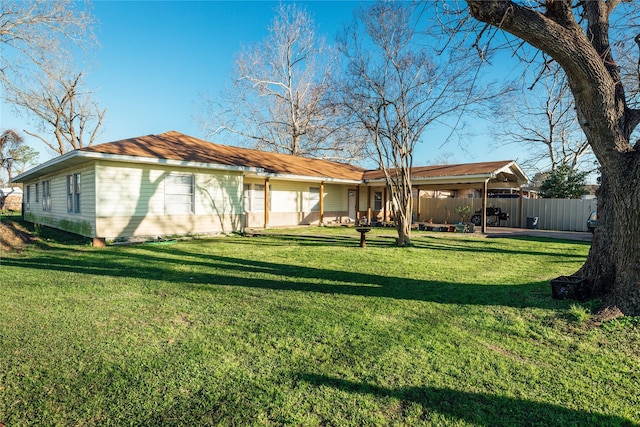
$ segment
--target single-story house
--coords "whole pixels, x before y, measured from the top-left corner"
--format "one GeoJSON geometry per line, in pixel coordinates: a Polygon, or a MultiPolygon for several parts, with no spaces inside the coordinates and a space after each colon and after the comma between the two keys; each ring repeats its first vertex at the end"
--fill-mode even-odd
{"type": "MultiPolygon", "coordinates": [[[[24,183],[23,213],[25,220],[93,238],[96,245],[102,245],[108,239],[243,231],[247,227],[260,228],[336,222],[349,223],[365,215],[371,220],[388,221],[390,213],[384,176],[381,171],[364,169],[357,166],[324,160],[299,157],[215,144],[173,131],[133,138],[78,149],[46,162],[14,178],[14,182],[24,183]]],[[[481,188],[485,194],[490,186],[519,188],[528,180],[514,161],[501,161],[458,165],[417,167],[412,169],[415,191],[449,188],[481,188]]]]}

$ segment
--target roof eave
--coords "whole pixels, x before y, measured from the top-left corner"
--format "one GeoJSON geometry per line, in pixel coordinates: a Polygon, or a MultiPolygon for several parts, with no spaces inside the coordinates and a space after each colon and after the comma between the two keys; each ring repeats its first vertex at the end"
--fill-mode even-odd
{"type": "Polygon", "coordinates": [[[518,180],[528,184],[529,180],[524,172],[515,161],[510,161],[510,163],[499,169],[495,173],[496,175],[501,172],[506,172],[516,176],[518,180]]]}
{"type": "Polygon", "coordinates": [[[246,174],[246,176],[252,178],[263,178],[265,179],[276,178],[280,180],[295,181],[301,181],[319,183],[323,182],[325,183],[348,184],[359,185],[363,184],[363,181],[359,179],[350,179],[321,176],[312,176],[288,174],[284,174],[263,172],[254,172],[246,174]]]}
{"type": "MultiPolygon", "coordinates": [[[[484,174],[463,175],[449,176],[427,177],[412,177],[412,184],[415,185],[426,184],[469,183],[474,183],[495,178],[495,173],[486,173],[484,174]]],[[[365,184],[374,183],[385,183],[387,179],[383,178],[367,179],[363,181],[365,184]]]]}
{"type": "Polygon", "coordinates": [[[58,169],[57,165],[75,158],[79,156],[80,151],[74,150],[58,157],[49,160],[12,178],[11,183],[22,183],[34,178],[48,174],[58,169]]]}
{"type": "Polygon", "coordinates": [[[129,163],[162,165],[206,169],[245,172],[254,172],[258,173],[262,170],[256,168],[239,166],[177,160],[125,155],[91,152],[75,150],[58,157],[50,160],[15,177],[11,182],[23,182],[53,173],[66,167],[82,163],[89,160],[108,160],[129,163]]]}

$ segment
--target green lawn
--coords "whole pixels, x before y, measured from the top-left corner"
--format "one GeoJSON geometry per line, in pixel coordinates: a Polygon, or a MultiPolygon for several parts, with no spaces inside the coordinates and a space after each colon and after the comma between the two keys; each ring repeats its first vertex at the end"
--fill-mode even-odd
{"type": "Polygon", "coordinates": [[[104,426],[143,425],[325,425],[574,426],[640,425],[640,322],[632,318],[611,321],[599,327],[588,326],[590,304],[551,300],[549,279],[574,272],[583,262],[589,247],[582,243],[534,239],[490,239],[417,232],[412,248],[394,248],[392,231],[372,232],[366,249],[359,248],[355,230],[311,228],[297,234],[250,237],[234,236],[174,243],[98,248],[47,242],[18,253],[3,253],[0,260],[0,425],[97,425],[104,426]]]}

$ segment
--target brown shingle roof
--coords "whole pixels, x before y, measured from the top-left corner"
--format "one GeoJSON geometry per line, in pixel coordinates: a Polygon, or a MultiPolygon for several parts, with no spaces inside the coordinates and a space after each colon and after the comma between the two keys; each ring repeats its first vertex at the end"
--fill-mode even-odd
{"type": "MultiPolygon", "coordinates": [[[[361,181],[385,179],[382,170],[365,170],[359,167],[325,160],[300,157],[216,144],[186,135],[176,131],[171,131],[166,133],[138,137],[81,148],[80,151],[126,156],[143,157],[220,165],[253,168],[269,174],[291,175],[333,179],[361,181]]],[[[458,176],[487,175],[510,165],[513,161],[496,161],[479,163],[414,167],[411,174],[414,179],[458,176]]]]}
{"type": "MultiPolygon", "coordinates": [[[[47,174],[54,173],[62,168],[80,164],[90,158],[99,158],[103,155],[124,156],[133,157],[132,161],[140,157],[150,159],[151,163],[157,160],[169,160],[188,163],[201,163],[205,164],[245,168],[250,175],[274,174],[284,177],[307,177],[319,180],[331,180],[355,182],[384,180],[384,173],[380,170],[366,170],[360,167],[326,160],[307,158],[216,144],[173,131],[161,134],[137,137],[78,149],[39,165],[15,177],[12,182],[25,182],[47,174]]],[[[449,184],[458,179],[464,182],[483,180],[492,176],[496,179],[515,182],[526,182],[526,176],[513,161],[503,161],[450,165],[413,167],[413,179],[420,185],[426,184],[448,178],[449,184]]]]}
{"type": "Polygon", "coordinates": [[[254,168],[260,169],[267,173],[351,180],[361,180],[364,169],[359,167],[325,160],[300,157],[216,144],[189,136],[175,131],[171,131],[161,134],[144,136],[96,145],[79,149],[83,151],[107,154],[154,158],[254,168]]]}

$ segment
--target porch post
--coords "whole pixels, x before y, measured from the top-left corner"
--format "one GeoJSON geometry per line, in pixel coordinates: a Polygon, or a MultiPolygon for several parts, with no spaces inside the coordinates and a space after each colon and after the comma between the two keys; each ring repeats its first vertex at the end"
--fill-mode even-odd
{"type": "Polygon", "coordinates": [[[520,187],[519,192],[519,207],[518,224],[518,228],[522,228],[523,208],[523,191],[522,187],[520,187]]]}
{"type": "Polygon", "coordinates": [[[368,223],[370,226],[371,222],[371,187],[369,186],[367,186],[367,217],[368,223]]]}
{"type": "Polygon", "coordinates": [[[360,208],[359,204],[360,194],[360,185],[357,185],[356,188],[356,199],[355,203],[356,217],[356,222],[359,223],[360,219],[360,208]]]}
{"type": "Polygon", "coordinates": [[[482,191],[482,197],[481,220],[481,231],[484,235],[486,232],[486,216],[487,200],[488,186],[488,179],[484,181],[482,191]]]}
{"type": "Polygon", "coordinates": [[[386,226],[387,218],[387,188],[385,184],[383,194],[383,201],[382,199],[383,207],[383,222],[386,226]]]}
{"type": "Polygon", "coordinates": [[[269,178],[265,178],[264,187],[264,226],[265,230],[268,226],[269,222],[269,218],[270,202],[269,204],[270,196],[269,178]]]}
{"type": "Polygon", "coordinates": [[[320,189],[319,187],[320,196],[319,205],[320,203],[319,210],[319,225],[323,225],[324,207],[324,182],[320,182],[320,189]]]}

